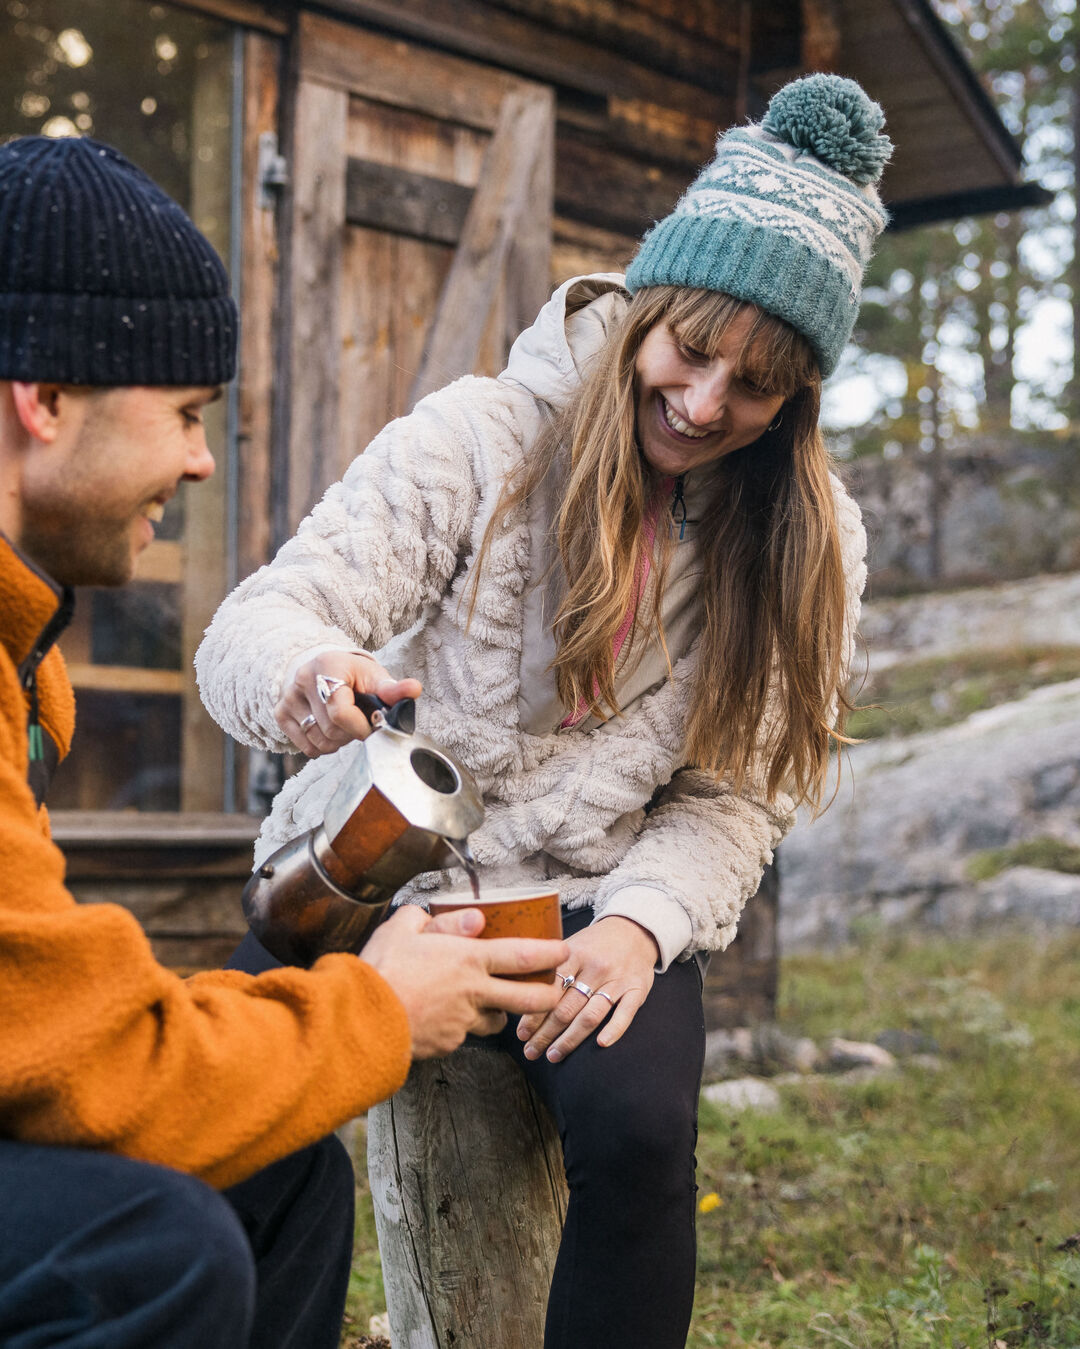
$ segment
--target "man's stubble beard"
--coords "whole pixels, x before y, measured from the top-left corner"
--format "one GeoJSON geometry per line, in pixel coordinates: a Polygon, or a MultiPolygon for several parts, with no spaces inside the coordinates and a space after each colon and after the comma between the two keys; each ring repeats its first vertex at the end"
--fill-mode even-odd
{"type": "Polygon", "coordinates": [[[134,568],[130,537],[131,519],[124,524],[94,519],[86,512],[80,518],[64,520],[64,516],[51,513],[46,521],[24,516],[19,546],[55,581],[63,586],[122,586],[132,579],[134,568]]]}
{"type": "MultiPolygon", "coordinates": [[[[132,579],[134,571],[132,536],[134,506],[125,519],[111,518],[105,505],[110,495],[110,474],[115,472],[114,427],[110,412],[113,390],[92,390],[80,395],[87,400],[87,415],[81,431],[77,454],[68,466],[68,472],[23,507],[20,546],[57,583],[67,586],[122,586],[132,579]]],[[[114,499],[111,510],[118,510],[114,499]]]]}

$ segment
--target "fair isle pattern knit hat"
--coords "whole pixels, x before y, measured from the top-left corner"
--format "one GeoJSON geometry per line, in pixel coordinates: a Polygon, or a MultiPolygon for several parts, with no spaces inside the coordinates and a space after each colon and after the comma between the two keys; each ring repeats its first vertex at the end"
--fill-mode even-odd
{"type": "Polygon", "coordinates": [[[235,370],[239,320],[225,269],[215,250],[179,206],[144,173],[113,148],[90,139],[28,136],[0,146],[0,380],[57,382],[91,386],[211,386],[228,382],[235,370]]]}
{"type": "Polygon", "coordinates": [[[674,285],[721,291],[784,319],[811,342],[824,377],[834,371],[857,317],[863,272],[888,218],[875,188],[893,147],[883,133],[884,113],[852,79],[820,74],[798,79],[776,92],[761,123],[734,129],[718,137],[715,156],[665,219],[648,232],[626,274],[630,292],[649,286],[674,285]]]}

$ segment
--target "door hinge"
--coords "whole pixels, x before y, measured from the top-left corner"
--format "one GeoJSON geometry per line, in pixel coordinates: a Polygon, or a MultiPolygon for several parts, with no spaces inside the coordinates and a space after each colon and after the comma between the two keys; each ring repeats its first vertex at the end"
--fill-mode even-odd
{"type": "Polygon", "coordinates": [[[265,210],[274,210],[281,192],[288,183],[288,174],[286,158],[279,151],[277,134],[271,131],[261,133],[258,142],[257,182],[259,208],[265,210]]]}

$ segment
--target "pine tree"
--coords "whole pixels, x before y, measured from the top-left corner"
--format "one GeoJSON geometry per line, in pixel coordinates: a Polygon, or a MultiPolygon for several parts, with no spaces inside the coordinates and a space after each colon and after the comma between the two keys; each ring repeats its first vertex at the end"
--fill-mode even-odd
{"type": "Polygon", "coordinates": [[[1057,193],[1047,208],[963,220],[888,236],[869,270],[857,338],[861,347],[853,368],[864,373],[887,369],[904,390],[897,397],[883,398],[870,424],[851,433],[853,453],[898,452],[940,457],[961,436],[974,431],[997,435],[1013,426],[1059,424],[1064,417],[1080,420],[1080,231],[1074,207],[1080,120],[1080,71],[1077,67],[1074,0],[937,0],[937,7],[1023,149],[1027,174],[1057,193]],[[1071,306],[1072,374],[1053,359],[1055,341],[1049,325],[1047,300],[1071,306]],[[1037,347],[1034,369],[1022,369],[1017,360],[1020,344],[1037,347]]]}

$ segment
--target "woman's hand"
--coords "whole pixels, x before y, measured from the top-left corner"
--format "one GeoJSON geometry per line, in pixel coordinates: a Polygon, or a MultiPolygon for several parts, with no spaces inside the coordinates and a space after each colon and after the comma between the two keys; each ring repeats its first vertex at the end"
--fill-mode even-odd
{"type": "Polygon", "coordinates": [[[415,679],[396,680],[373,657],[352,652],[325,651],[299,666],[292,674],[274,711],[276,721],[293,745],[306,756],[314,757],[333,752],[352,739],[364,740],[373,728],[354,700],[354,691],[374,694],[387,704],[419,696],[423,686],[415,679]],[[319,692],[316,681],[320,675],[329,681],[333,690],[325,702],[319,692]]]}
{"type": "Polygon", "coordinates": [[[517,1032],[519,1039],[526,1041],[525,1058],[538,1059],[543,1052],[551,1063],[562,1060],[607,1020],[596,1040],[602,1048],[615,1043],[625,1032],[651,990],[659,951],[654,937],[634,921],[615,915],[599,920],[568,939],[570,958],[558,971],[559,977],[573,976],[574,981],[592,992],[590,997],[569,983],[555,1009],[545,1016],[536,1013],[521,1017],[517,1032]]]}

